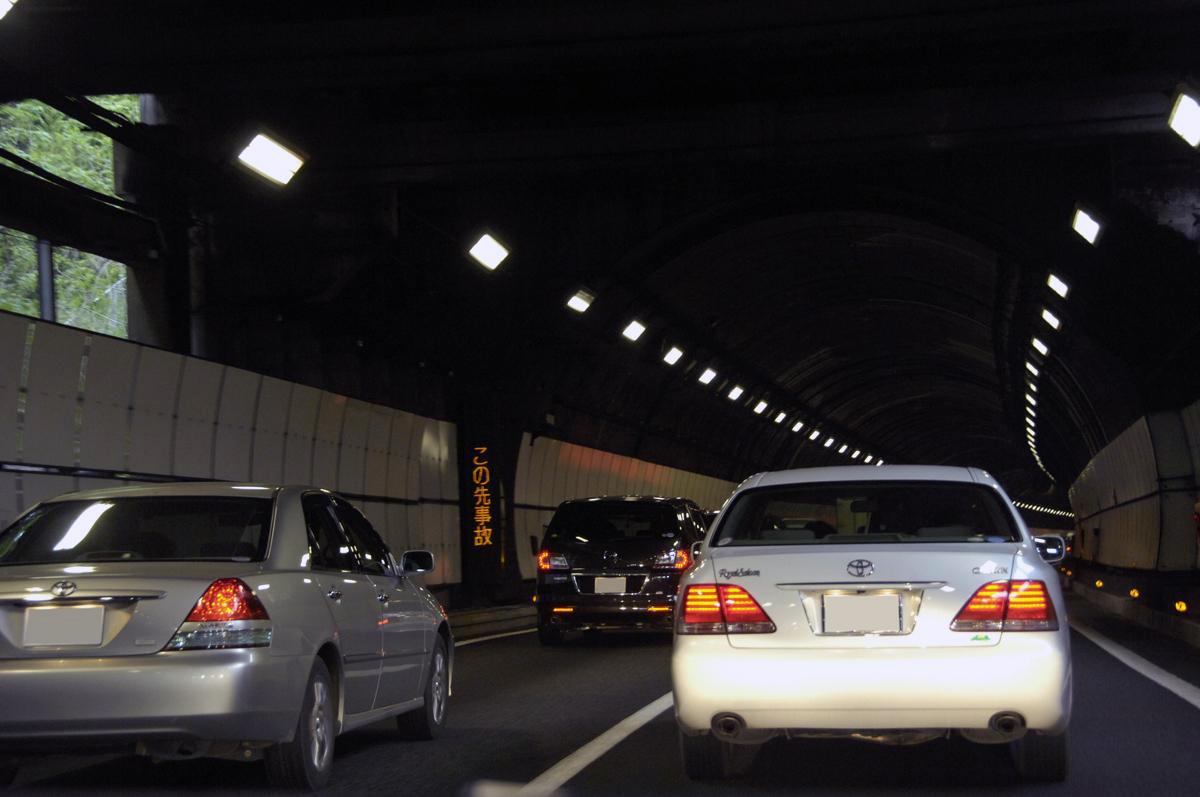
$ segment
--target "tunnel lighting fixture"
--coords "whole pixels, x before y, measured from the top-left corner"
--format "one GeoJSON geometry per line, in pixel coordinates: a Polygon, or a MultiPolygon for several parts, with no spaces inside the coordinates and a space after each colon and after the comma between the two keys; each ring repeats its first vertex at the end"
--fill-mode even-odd
{"type": "Polygon", "coordinates": [[[683,351],[677,347],[673,347],[663,356],[663,361],[670,365],[675,365],[683,355],[683,351]]]}
{"type": "Polygon", "coordinates": [[[699,382],[706,385],[711,383],[717,377],[717,372],[710,368],[706,368],[698,378],[699,382]]]}
{"type": "Polygon", "coordinates": [[[774,422],[778,424],[782,424],[786,419],[786,413],[781,412],[776,415],[774,422]]]}
{"type": "Polygon", "coordinates": [[[835,439],[829,436],[825,441],[823,445],[824,448],[829,448],[833,446],[835,442],[835,439]]]}
{"type": "Polygon", "coordinates": [[[800,432],[804,427],[804,423],[798,420],[792,427],[792,432],[796,433],[800,432]]]}
{"type": "Polygon", "coordinates": [[[1027,382],[1027,386],[1030,391],[1034,393],[1038,392],[1038,388],[1037,383],[1031,380],[1027,382]]]}
{"type": "Polygon", "coordinates": [[[256,135],[237,157],[240,162],[259,175],[279,185],[287,185],[305,162],[301,157],[264,134],[256,135]]]}
{"type": "Polygon", "coordinates": [[[488,270],[495,270],[509,255],[509,250],[489,234],[484,233],[468,251],[471,256],[488,270]]]}
{"type": "Polygon", "coordinates": [[[1094,244],[1101,230],[1101,225],[1095,218],[1082,208],[1077,208],[1072,221],[1072,226],[1075,231],[1090,244],[1094,244]]]}
{"type": "Polygon", "coordinates": [[[1067,283],[1051,272],[1047,279],[1047,284],[1051,290],[1063,299],[1067,298],[1069,291],[1069,287],[1067,283]]]}
{"type": "Polygon", "coordinates": [[[1057,316],[1048,309],[1043,309],[1041,315],[1042,319],[1054,330],[1059,330],[1061,326],[1061,321],[1057,316]]]}
{"type": "Polygon", "coordinates": [[[755,414],[762,414],[767,410],[768,406],[767,402],[763,401],[759,401],[754,408],[755,414]]]}
{"type": "Polygon", "coordinates": [[[17,0],[0,0],[0,19],[3,19],[16,4],[17,0]]]}
{"type": "Polygon", "coordinates": [[[848,445],[843,444],[840,448],[839,447],[838,453],[844,455],[848,450],[848,445]]]}
{"type": "Polygon", "coordinates": [[[873,456],[869,454],[865,456],[864,461],[865,464],[871,464],[873,460],[873,456]]]}
{"type": "Polygon", "coordinates": [[[1033,337],[1031,341],[1033,348],[1043,357],[1049,354],[1049,349],[1047,345],[1037,337],[1033,337]]]}
{"type": "Polygon", "coordinates": [[[815,441],[820,438],[821,434],[820,430],[814,429],[810,434],[808,439],[811,441],[815,441]]]}
{"type": "Polygon", "coordinates": [[[567,307],[579,313],[583,313],[587,311],[595,298],[594,294],[580,288],[567,302],[567,307]]]}
{"type": "Polygon", "coordinates": [[[881,459],[876,461],[875,466],[877,467],[882,466],[886,463],[881,459]]]}
{"type": "Polygon", "coordinates": [[[1026,370],[1035,377],[1039,376],[1040,372],[1038,368],[1030,361],[1026,361],[1025,364],[1026,370]]]}
{"type": "Polygon", "coordinates": [[[857,460],[860,456],[861,454],[861,450],[855,450],[851,455],[851,459],[857,460]]]}
{"type": "Polygon", "coordinates": [[[1026,402],[1030,405],[1037,407],[1037,399],[1030,393],[1025,393],[1026,402]]]}
{"type": "Polygon", "coordinates": [[[642,323],[637,320],[632,320],[625,328],[621,334],[630,341],[637,341],[642,335],[646,331],[646,327],[642,323]]]}
{"type": "MultiPolygon", "coordinates": [[[[1176,100],[1169,117],[1169,126],[1174,131],[1192,147],[1200,146],[1200,106],[1194,98],[1181,91],[1176,100]]],[[[2,17],[4,11],[0,11],[2,17]]]]}
{"type": "Polygon", "coordinates": [[[744,388],[735,385],[728,393],[728,398],[731,400],[736,400],[740,398],[744,393],[744,388]]]}

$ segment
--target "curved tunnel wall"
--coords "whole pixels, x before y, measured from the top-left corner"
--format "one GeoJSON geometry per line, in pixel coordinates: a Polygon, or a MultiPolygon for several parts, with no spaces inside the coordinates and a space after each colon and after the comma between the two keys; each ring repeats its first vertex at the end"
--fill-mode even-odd
{"type": "Polygon", "coordinates": [[[1179,411],[1157,412],[1139,419],[1113,440],[1090,461],[1070,489],[1070,499],[1077,521],[1076,551],[1082,558],[1110,566],[1160,570],[1189,570],[1200,566],[1200,537],[1193,519],[1200,469],[1200,401],[1179,411]]]}
{"type": "Polygon", "coordinates": [[[525,433],[522,440],[515,485],[514,507],[518,557],[522,578],[530,579],[536,576],[536,563],[529,539],[541,540],[544,525],[548,524],[558,504],[567,499],[611,495],[649,495],[680,496],[692,499],[704,509],[718,509],[737,486],[732,482],[550,438],[525,433]]]}
{"type": "Polygon", "coordinates": [[[393,549],[426,548],[436,553],[437,570],[426,578],[429,583],[455,583],[461,579],[455,425],[223,365],[7,313],[0,315],[0,527],[40,500],[63,492],[144,481],[204,479],[316,484],[340,491],[364,511],[393,549]]]}

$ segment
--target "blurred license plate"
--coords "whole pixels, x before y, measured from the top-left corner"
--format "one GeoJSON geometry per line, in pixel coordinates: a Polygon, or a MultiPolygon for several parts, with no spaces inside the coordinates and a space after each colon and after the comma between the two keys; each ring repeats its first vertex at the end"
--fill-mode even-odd
{"type": "Polygon", "coordinates": [[[594,593],[600,594],[605,593],[610,594],[626,592],[626,578],[622,577],[596,577],[594,581],[594,593]]]}
{"type": "Polygon", "coordinates": [[[26,609],[23,642],[23,646],[98,646],[102,643],[104,620],[104,606],[82,606],[78,607],[31,607],[26,609]]]}
{"type": "Polygon", "coordinates": [[[824,633],[897,633],[901,630],[900,615],[900,597],[896,595],[826,595],[823,599],[824,633]]]}

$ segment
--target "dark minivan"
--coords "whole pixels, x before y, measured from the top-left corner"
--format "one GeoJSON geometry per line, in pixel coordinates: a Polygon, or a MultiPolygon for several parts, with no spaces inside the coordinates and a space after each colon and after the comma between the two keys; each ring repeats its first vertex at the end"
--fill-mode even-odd
{"type": "Polygon", "coordinates": [[[691,565],[691,545],[704,536],[703,514],[697,505],[688,499],[632,496],[579,499],[561,503],[549,525],[538,558],[536,603],[538,610],[538,634],[542,644],[558,644],[567,630],[657,630],[671,632],[676,594],[681,573],[691,565]]]}

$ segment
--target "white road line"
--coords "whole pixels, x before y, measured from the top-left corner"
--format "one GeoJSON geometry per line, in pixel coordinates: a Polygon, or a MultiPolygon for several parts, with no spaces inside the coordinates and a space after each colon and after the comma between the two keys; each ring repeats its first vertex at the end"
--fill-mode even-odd
{"type": "Polygon", "coordinates": [[[526,629],[510,632],[502,633],[455,642],[455,648],[501,638],[509,637],[526,634],[534,633],[537,629],[526,629]]]}
{"type": "Polygon", "coordinates": [[[1174,675],[1097,632],[1093,629],[1075,620],[1071,620],[1069,625],[1083,636],[1135,671],[1200,709],[1200,688],[1174,675]]]}
{"type": "Polygon", "coordinates": [[[631,715],[563,759],[523,787],[517,795],[546,795],[552,793],[592,763],[604,755],[621,742],[673,705],[673,694],[669,692],[631,715]]]}

